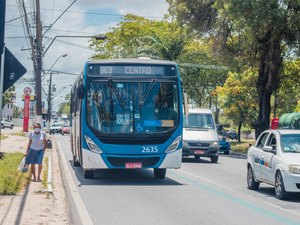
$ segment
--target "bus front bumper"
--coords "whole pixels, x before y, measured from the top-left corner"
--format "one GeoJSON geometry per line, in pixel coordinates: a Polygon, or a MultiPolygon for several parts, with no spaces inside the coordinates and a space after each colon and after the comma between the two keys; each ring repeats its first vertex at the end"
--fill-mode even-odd
{"type": "Polygon", "coordinates": [[[84,153],[82,157],[83,161],[82,167],[85,169],[105,169],[109,168],[113,169],[115,168],[122,169],[126,169],[126,163],[132,163],[137,165],[141,165],[141,168],[180,168],[181,164],[182,154],[182,149],[167,154],[149,155],[116,155],[98,154],[91,151],[87,149],[81,149],[84,153]]]}

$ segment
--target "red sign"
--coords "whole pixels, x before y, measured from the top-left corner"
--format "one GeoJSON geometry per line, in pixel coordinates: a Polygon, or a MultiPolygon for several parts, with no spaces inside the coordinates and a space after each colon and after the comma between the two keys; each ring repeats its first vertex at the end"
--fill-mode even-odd
{"type": "Polygon", "coordinates": [[[25,96],[30,95],[31,95],[32,91],[33,90],[29,87],[25,87],[23,90],[23,91],[25,95],[25,96]]]}
{"type": "Polygon", "coordinates": [[[30,115],[29,116],[30,102],[30,97],[29,95],[25,95],[24,101],[24,105],[23,120],[23,130],[24,132],[28,132],[29,119],[30,115]]]}

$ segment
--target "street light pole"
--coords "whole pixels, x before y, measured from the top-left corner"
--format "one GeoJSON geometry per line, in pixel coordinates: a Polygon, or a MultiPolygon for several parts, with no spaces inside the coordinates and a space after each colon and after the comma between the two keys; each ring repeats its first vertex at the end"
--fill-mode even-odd
{"type": "Polygon", "coordinates": [[[51,109],[52,87],[52,74],[53,74],[51,70],[60,58],[68,56],[68,54],[63,54],[65,55],[62,55],[56,59],[56,60],[50,68],[49,70],[50,72],[50,77],[48,93],[48,103],[47,120],[47,130],[49,133],[50,129],[51,115],[51,109]]]}
{"type": "Polygon", "coordinates": [[[50,129],[51,113],[51,98],[52,92],[51,94],[52,82],[52,72],[50,72],[50,79],[49,83],[48,96],[48,104],[47,119],[47,130],[49,133],[50,129]]]}

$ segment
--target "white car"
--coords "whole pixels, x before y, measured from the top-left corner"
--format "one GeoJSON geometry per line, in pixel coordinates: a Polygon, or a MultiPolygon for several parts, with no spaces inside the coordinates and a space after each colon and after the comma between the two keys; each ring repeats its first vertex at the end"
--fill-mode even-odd
{"type": "Polygon", "coordinates": [[[50,133],[49,131],[50,134],[61,133],[62,129],[62,123],[53,123],[50,127],[50,133]]]}
{"type": "Polygon", "coordinates": [[[267,130],[262,133],[257,140],[254,146],[251,146],[248,151],[247,160],[247,184],[249,189],[257,190],[261,181],[271,185],[275,186],[275,198],[282,199],[286,198],[289,192],[296,192],[300,193],[300,130],[267,130]]]}
{"type": "Polygon", "coordinates": [[[1,121],[1,129],[4,129],[6,127],[12,129],[13,129],[14,125],[13,122],[9,121],[8,119],[2,118],[1,121]]]}

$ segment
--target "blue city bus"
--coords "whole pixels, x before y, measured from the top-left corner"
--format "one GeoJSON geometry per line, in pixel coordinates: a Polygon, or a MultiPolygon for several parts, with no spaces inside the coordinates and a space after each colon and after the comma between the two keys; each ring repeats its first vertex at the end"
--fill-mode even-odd
{"type": "Polygon", "coordinates": [[[182,91],[178,67],[176,63],[169,61],[144,59],[115,59],[86,62],[83,72],[76,80],[71,90],[70,125],[71,148],[72,148],[74,166],[82,166],[84,178],[93,178],[95,169],[131,169],[154,168],[154,178],[164,179],[168,168],[180,168],[182,157],[182,134],[183,126],[182,91]]]}

